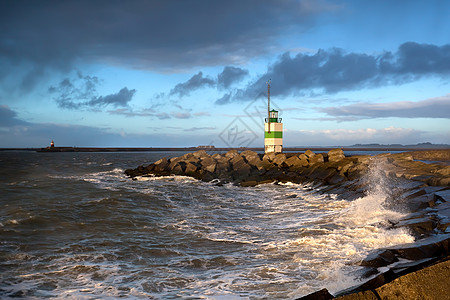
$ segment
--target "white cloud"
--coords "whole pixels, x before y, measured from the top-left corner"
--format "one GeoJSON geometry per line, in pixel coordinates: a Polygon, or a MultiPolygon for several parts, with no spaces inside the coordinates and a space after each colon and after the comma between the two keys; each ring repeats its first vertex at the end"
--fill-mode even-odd
{"type": "Polygon", "coordinates": [[[351,118],[347,120],[363,119],[388,117],[411,118],[450,118],[450,94],[439,97],[436,97],[414,102],[412,101],[404,101],[385,103],[359,103],[343,106],[320,108],[318,110],[338,119],[343,118],[351,118]]]}
{"type": "Polygon", "coordinates": [[[312,145],[323,146],[346,145],[350,145],[362,143],[399,144],[411,144],[423,142],[423,138],[424,132],[410,128],[401,128],[390,126],[392,127],[383,128],[379,129],[373,128],[345,129],[308,130],[288,131],[285,132],[285,145],[290,146],[303,146],[312,145]]]}

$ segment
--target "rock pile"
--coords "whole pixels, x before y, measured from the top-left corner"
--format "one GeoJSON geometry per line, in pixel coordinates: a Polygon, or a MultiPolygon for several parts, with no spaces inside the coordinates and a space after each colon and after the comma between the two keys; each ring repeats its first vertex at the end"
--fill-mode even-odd
{"type": "Polygon", "coordinates": [[[240,153],[236,150],[231,150],[224,154],[217,153],[210,155],[204,150],[169,159],[163,158],[152,164],[134,169],[126,170],[126,174],[131,177],[150,175],[162,176],[173,175],[184,175],[207,181],[217,179],[224,183],[229,182],[237,183],[243,186],[250,186],[275,181],[289,181],[298,183],[310,180],[314,180],[333,185],[357,179],[366,173],[372,161],[376,159],[384,163],[385,173],[394,178],[404,178],[422,182],[432,186],[448,186],[450,182],[450,166],[436,165],[413,160],[413,155],[409,153],[379,155],[374,157],[368,156],[356,156],[346,157],[342,149],[334,149],[326,153],[314,153],[309,150],[304,153],[279,153],[261,154],[251,151],[244,151],[240,153]]]}

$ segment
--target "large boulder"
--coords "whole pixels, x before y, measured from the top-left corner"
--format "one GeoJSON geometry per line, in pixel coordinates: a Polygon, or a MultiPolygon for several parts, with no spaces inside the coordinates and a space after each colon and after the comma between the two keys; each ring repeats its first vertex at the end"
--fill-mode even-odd
{"type": "Polygon", "coordinates": [[[204,150],[201,150],[197,151],[191,154],[195,157],[200,158],[209,157],[208,153],[204,150]]]}
{"type": "Polygon", "coordinates": [[[324,159],[323,155],[319,153],[320,154],[315,154],[314,156],[310,157],[309,158],[310,165],[316,164],[319,163],[324,163],[324,159]]]}
{"type": "Polygon", "coordinates": [[[213,174],[219,179],[227,179],[227,181],[230,177],[230,173],[231,165],[229,161],[225,159],[220,159],[222,160],[218,160],[216,167],[216,168],[213,174]]]}
{"type": "Polygon", "coordinates": [[[248,177],[251,171],[251,168],[249,164],[245,162],[245,161],[240,155],[234,157],[234,158],[230,160],[231,168],[231,173],[232,177],[236,180],[241,181],[247,177],[248,177]]]}
{"type": "Polygon", "coordinates": [[[308,161],[305,159],[303,160],[296,156],[292,156],[292,157],[287,158],[284,163],[288,166],[291,171],[298,171],[302,169],[304,167],[308,166],[308,161]]]}
{"type": "Polygon", "coordinates": [[[250,150],[247,150],[242,152],[239,154],[247,160],[250,158],[257,156],[258,156],[258,153],[255,152],[250,150]]]}
{"type": "Polygon", "coordinates": [[[183,175],[186,168],[186,163],[182,162],[176,162],[173,166],[170,171],[174,174],[177,175],[183,175]]]}
{"type": "Polygon", "coordinates": [[[187,163],[185,167],[184,173],[189,176],[197,177],[198,175],[197,170],[199,169],[196,165],[191,163],[187,163]]]}
{"type": "Polygon", "coordinates": [[[275,159],[276,153],[272,152],[268,153],[265,153],[263,157],[263,160],[267,160],[271,162],[275,159]]]}
{"type": "Polygon", "coordinates": [[[341,160],[345,158],[345,155],[343,150],[341,149],[333,149],[328,152],[328,161],[332,162],[336,162],[341,160]]]}
{"type": "Polygon", "coordinates": [[[237,150],[233,149],[234,150],[230,150],[226,153],[225,154],[224,156],[229,159],[231,159],[235,157],[235,156],[239,156],[239,154],[237,150]]]}
{"type": "Polygon", "coordinates": [[[310,158],[316,155],[315,154],[315,153],[310,150],[306,150],[308,151],[305,151],[304,155],[308,158],[310,158]]]}
{"type": "Polygon", "coordinates": [[[284,162],[285,162],[286,158],[286,154],[282,153],[277,153],[279,154],[276,154],[273,160],[273,163],[279,167],[282,167],[284,162]]]}
{"type": "Polygon", "coordinates": [[[168,170],[173,170],[176,165],[181,161],[183,160],[183,157],[174,157],[169,160],[168,170]]]}
{"type": "Polygon", "coordinates": [[[307,154],[301,154],[298,156],[301,162],[302,166],[307,167],[309,165],[308,156],[305,155],[307,154]]]}
{"type": "Polygon", "coordinates": [[[294,166],[296,166],[300,164],[300,159],[296,156],[292,156],[290,157],[285,160],[285,164],[289,167],[294,166]]]}
{"type": "Polygon", "coordinates": [[[201,168],[211,173],[214,173],[216,169],[217,163],[217,161],[211,157],[209,156],[204,156],[206,157],[202,157],[200,162],[201,166],[201,168]]]}
{"type": "Polygon", "coordinates": [[[258,170],[262,170],[264,169],[264,165],[262,160],[260,159],[259,155],[255,155],[257,156],[246,157],[247,161],[249,165],[258,169],[258,170]]]}

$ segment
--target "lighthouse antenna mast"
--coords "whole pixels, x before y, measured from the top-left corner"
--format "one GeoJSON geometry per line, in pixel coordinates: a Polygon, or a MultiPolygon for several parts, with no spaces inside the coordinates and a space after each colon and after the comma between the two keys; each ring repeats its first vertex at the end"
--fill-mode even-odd
{"type": "Polygon", "coordinates": [[[265,83],[267,83],[268,89],[268,133],[270,133],[270,83],[271,79],[270,79],[265,83]]]}

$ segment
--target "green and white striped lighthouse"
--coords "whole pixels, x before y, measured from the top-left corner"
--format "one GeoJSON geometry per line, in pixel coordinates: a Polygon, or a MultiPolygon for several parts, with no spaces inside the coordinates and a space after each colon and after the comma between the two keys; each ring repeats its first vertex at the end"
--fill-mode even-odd
{"type": "Polygon", "coordinates": [[[268,81],[268,117],[265,121],[265,141],[264,139],[265,147],[265,153],[270,153],[272,152],[277,153],[282,152],[283,136],[283,125],[281,122],[282,118],[278,118],[278,111],[274,110],[270,110],[270,81],[268,81]]]}

